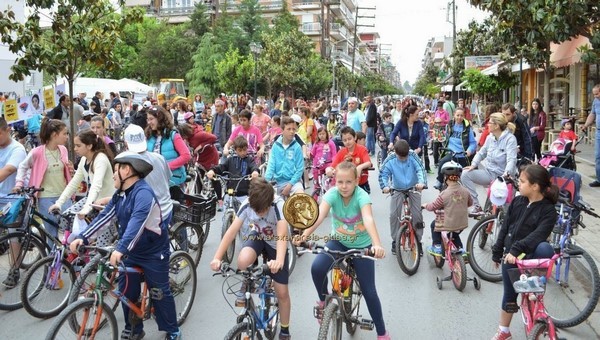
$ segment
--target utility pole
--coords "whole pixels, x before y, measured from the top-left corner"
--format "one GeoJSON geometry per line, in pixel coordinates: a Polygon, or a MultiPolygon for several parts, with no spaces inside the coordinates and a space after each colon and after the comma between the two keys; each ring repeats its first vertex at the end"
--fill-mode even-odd
{"type": "Polygon", "coordinates": [[[358,27],[375,27],[375,25],[374,24],[368,25],[359,25],[358,23],[358,19],[361,18],[367,18],[374,19],[376,15],[368,16],[359,16],[359,11],[362,10],[372,10],[372,11],[376,10],[376,7],[358,7],[356,8],[355,17],[354,34],[353,41],[352,62],[352,74],[354,74],[355,65],[356,53],[356,44],[358,27]]]}
{"type": "MultiPolygon", "coordinates": [[[[453,34],[452,39],[453,37],[452,45],[452,49],[453,53],[456,45],[456,9],[455,0],[452,0],[448,5],[449,7],[452,6],[452,22],[451,22],[453,26],[453,34]]],[[[452,79],[453,77],[451,96],[452,100],[456,100],[455,95],[455,88],[457,84],[458,80],[457,77],[459,76],[456,74],[452,73],[452,79]]]]}

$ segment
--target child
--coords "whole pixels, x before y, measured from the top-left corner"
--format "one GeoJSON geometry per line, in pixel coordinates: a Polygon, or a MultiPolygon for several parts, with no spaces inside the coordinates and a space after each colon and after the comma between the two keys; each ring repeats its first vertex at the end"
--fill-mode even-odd
{"type": "MultiPolygon", "coordinates": [[[[353,163],[344,161],[337,165],[335,177],[336,186],[325,194],[319,208],[318,219],[312,227],[305,229],[300,237],[294,242],[297,244],[306,239],[319,227],[330,212],[332,216],[331,240],[326,243],[326,247],[332,250],[346,251],[350,249],[359,249],[370,248],[376,258],[383,258],[386,254],[381,244],[372,213],[372,203],[368,194],[363,190],[357,187],[358,180],[357,175],[359,171],[353,163]]],[[[366,259],[353,259],[356,275],[369,311],[375,325],[379,340],[391,339],[386,330],[380,300],[378,296],[375,284],[375,266],[373,261],[366,259]]],[[[328,293],[327,274],[330,270],[334,259],[326,254],[318,254],[315,259],[311,269],[313,281],[318,294],[317,309],[322,310],[325,304],[325,297],[328,293]]]]}
{"type": "Polygon", "coordinates": [[[341,130],[342,140],[344,144],[344,148],[340,149],[334,158],[331,165],[325,169],[328,177],[332,177],[338,164],[344,161],[348,161],[354,163],[360,175],[358,185],[368,193],[370,193],[370,188],[368,180],[368,170],[372,165],[367,149],[364,145],[359,145],[356,140],[357,138],[357,133],[351,127],[347,126],[341,130]]]}
{"type": "Polygon", "coordinates": [[[396,253],[396,240],[399,230],[402,211],[404,196],[401,192],[396,190],[405,190],[413,187],[419,192],[410,192],[409,197],[411,215],[413,224],[417,232],[419,253],[421,256],[422,252],[421,241],[424,227],[421,209],[421,195],[420,191],[426,186],[426,175],[422,164],[418,156],[411,150],[407,141],[403,140],[398,140],[394,145],[394,151],[397,157],[391,158],[384,163],[380,170],[379,181],[380,189],[386,194],[391,192],[390,211],[390,224],[392,241],[392,254],[396,253]]]}
{"type": "Polygon", "coordinates": [[[356,144],[361,145],[366,147],[366,136],[364,132],[359,131],[357,132],[356,133],[356,144]]]}
{"type": "Polygon", "coordinates": [[[468,227],[468,207],[472,205],[473,201],[467,189],[462,186],[458,183],[462,172],[462,166],[454,161],[450,161],[443,165],[441,171],[444,176],[447,187],[439,195],[436,200],[428,204],[423,205],[423,209],[436,212],[436,219],[431,223],[432,237],[432,246],[428,247],[428,252],[435,256],[442,256],[442,242],[441,231],[448,231],[453,242],[458,249],[462,250],[463,245],[459,236],[460,232],[468,227]]]}
{"type": "Polygon", "coordinates": [[[239,136],[243,136],[247,140],[248,144],[248,148],[249,152],[255,154],[257,160],[260,160],[264,152],[264,146],[263,139],[262,135],[260,131],[256,126],[252,126],[250,122],[252,115],[251,111],[246,110],[242,110],[239,115],[240,126],[232,130],[232,133],[228,141],[223,148],[224,154],[227,155],[229,150],[229,146],[233,143],[234,139],[239,136]]]}
{"type": "Polygon", "coordinates": [[[239,115],[236,113],[235,113],[231,115],[232,121],[232,131],[236,129],[236,128],[240,126],[239,119],[239,115]]]}
{"type": "Polygon", "coordinates": [[[282,134],[282,130],[280,124],[281,119],[279,115],[278,115],[271,117],[271,123],[267,133],[267,137],[265,143],[270,143],[272,144],[276,137],[282,134]]]}
{"type": "Polygon", "coordinates": [[[446,124],[444,124],[441,118],[438,117],[434,118],[433,137],[433,143],[432,141],[433,150],[434,166],[437,167],[438,165],[440,153],[439,149],[442,149],[443,145],[446,140],[446,124]]]}
{"type": "Polygon", "coordinates": [[[389,112],[383,113],[383,122],[379,125],[377,133],[377,137],[379,141],[379,145],[382,152],[382,160],[385,160],[387,157],[387,147],[390,142],[390,136],[394,128],[394,124],[392,122],[392,116],[389,112]]]}
{"type": "Polygon", "coordinates": [[[335,145],[333,141],[329,139],[329,133],[325,127],[321,126],[318,130],[318,140],[313,146],[311,150],[311,158],[313,161],[313,173],[314,187],[315,191],[320,188],[319,180],[318,179],[320,175],[325,173],[326,166],[331,163],[333,159],[337,152],[335,145]]]}
{"type": "MultiPolygon", "coordinates": [[[[223,255],[242,227],[251,231],[248,235],[244,235],[245,240],[237,260],[238,268],[243,270],[255,262],[259,254],[266,254],[271,276],[274,282],[274,287],[280,309],[281,325],[279,339],[290,339],[289,327],[291,304],[288,286],[288,258],[287,254],[288,228],[287,222],[283,217],[283,199],[275,195],[272,185],[262,178],[254,178],[251,183],[248,200],[244,202],[240,208],[237,216],[225,234],[210,264],[212,270],[216,271],[220,269],[223,255]]],[[[242,293],[246,292],[246,287],[242,286],[242,293]]]]}
{"type": "Polygon", "coordinates": [[[330,113],[328,118],[327,125],[327,131],[328,131],[330,136],[334,136],[336,132],[337,122],[337,114],[334,113],[330,113]]]}
{"type": "Polygon", "coordinates": [[[428,174],[434,174],[430,167],[430,163],[428,150],[428,146],[431,141],[431,134],[429,128],[429,110],[425,110],[419,113],[419,118],[423,123],[423,129],[426,136],[426,142],[423,146],[423,157],[426,170],[428,174]]]}
{"type": "Polygon", "coordinates": [[[563,129],[560,133],[559,138],[567,139],[572,141],[571,150],[573,153],[576,152],[576,147],[575,145],[578,137],[577,136],[573,130],[573,125],[572,120],[567,119],[563,119],[562,123],[563,129]]]}

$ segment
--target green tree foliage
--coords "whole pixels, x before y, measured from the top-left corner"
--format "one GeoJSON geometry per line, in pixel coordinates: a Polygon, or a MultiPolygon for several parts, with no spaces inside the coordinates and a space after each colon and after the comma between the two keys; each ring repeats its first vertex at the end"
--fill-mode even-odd
{"type": "Polygon", "coordinates": [[[464,71],[464,76],[462,77],[462,81],[466,81],[471,91],[482,96],[489,95],[494,95],[503,90],[517,84],[518,80],[508,70],[501,70],[498,75],[490,75],[490,76],[483,74],[480,70],[474,69],[469,69],[464,71]]]}
{"type": "Polygon", "coordinates": [[[437,67],[432,64],[428,64],[421,72],[415,83],[415,85],[413,89],[413,93],[421,95],[432,95],[439,92],[440,88],[436,84],[436,80],[440,71],[438,67],[437,67]]]}
{"type": "Polygon", "coordinates": [[[249,52],[249,44],[252,42],[261,42],[261,38],[262,32],[267,28],[266,22],[262,15],[262,11],[258,0],[242,0],[239,5],[239,9],[241,14],[237,20],[238,25],[245,34],[242,37],[240,53],[245,54],[249,52]]]}
{"type": "Polygon", "coordinates": [[[201,1],[200,1],[195,4],[194,10],[190,17],[190,27],[199,38],[210,31],[211,27],[210,17],[207,13],[207,8],[205,4],[201,1]]]}
{"type": "Polygon", "coordinates": [[[252,80],[254,68],[254,61],[252,56],[241,56],[237,48],[228,51],[223,59],[215,63],[215,67],[216,71],[218,88],[229,93],[241,93],[245,90],[248,83],[252,80]]]}

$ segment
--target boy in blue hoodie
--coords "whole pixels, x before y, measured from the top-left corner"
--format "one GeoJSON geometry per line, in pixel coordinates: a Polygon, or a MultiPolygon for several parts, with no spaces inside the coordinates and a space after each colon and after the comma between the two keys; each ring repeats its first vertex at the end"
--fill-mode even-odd
{"type": "Polygon", "coordinates": [[[416,230],[419,243],[419,252],[422,256],[422,249],[421,240],[423,233],[424,224],[421,209],[421,190],[427,185],[425,169],[419,158],[410,148],[408,143],[404,140],[399,140],[394,145],[394,150],[397,157],[389,157],[382,165],[379,176],[379,183],[383,193],[391,193],[390,210],[390,221],[391,235],[393,240],[392,247],[392,254],[396,253],[396,246],[395,242],[400,226],[400,218],[402,214],[404,194],[399,191],[415,187],[416,191],[409,192],[410,209],[413,225],[416,230]]]}
{"type": "Polygon", "coordinates": [[[280,138],[276,139],[272,147],[266,172],[264,177],[268,181],[276,181],[277,194],[286,197],[298,192],[303,192],[303,188],[301,180],[304,172],[304,159],[301,145],[296,141],[295,136],[297,128],[296,122],[291,117],[281,117],[282,134],[280,138]]]}

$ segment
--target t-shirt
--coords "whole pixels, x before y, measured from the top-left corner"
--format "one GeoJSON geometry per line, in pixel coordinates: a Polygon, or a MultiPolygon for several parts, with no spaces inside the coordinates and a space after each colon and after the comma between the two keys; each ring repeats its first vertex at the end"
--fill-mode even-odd
{"type": "Polygon", "coordinates": [[[330,205],[330,211],[332,219],[332,227],[331,234],[332,238],[337,240],[347,247],[359,249],[364,248],[371,245],[372,241],[364,225],[361,210],[366,205],[372,203],[369,195],[361,188],[357,186],[347,206],[336,186],[325,193],[322,199],[330,205]]]}
{"type": "Polygon", "coordinates": [[[259,129],[255,126],[250,126],[248,130],[244,130],[243,126],[238,126],[232,133],[229,140],[233,143],[233,142],[238,135],[244,136],[248,142],[248,151],[254,153],[258,152],[259,145],[263,143],[262,135],[259,129]]]}
{"type": "Polygon", "coordinates": [[[283,215],[283,206],[284,202],[282,198],[278,196],[276,196],[268,212],[264,217],[260,217],[250,206],[247,199],[243,202],[238,212],[238,216],[243,222],[241,232],[243,237],[247,238],[250,233],[256,234],[256,236],[263,240],[274,249],[276,249],[277,239],[277,223],[284,218],[283,215]]]}
{"type": "MultiPolygon", "coordinates": [[[[340,163],[347,159],[350,160],[357,166],[368,161],[370,162],[370,157],[367,148],[359,144],[355,144],[353,153],[349,154],[348,152],[348,148],[345,147],[339,150],[334,159],[331,166],[334,168],[340,163]]],[[[359,181],[359,185],[362,185],[368,182],[368,170],[364,169],[362,172],[359,181]]]]}
{"type": "Polygon", "coordinates": [[[262,114],[261,113],[260,117],[257,115],[253,115],[251,119],[251,125],[255,126],[259,129],[261,133],[265,133],[267,131],[268,125],[270,121],[270,117],[268,115],[262,114]]]}
{"type": "Polygon", "coordinates": [[[362,131],[362,122],[366,122],[366,118],[365,114],[361,111],[357,109],[356,111],[347,113],[347,125],[354,129],[356,131],[362,131]]]}
{"type": "Polygon", "coordinates": [[[41,125],[42,115],[38,113],[34,114],[29,118],[27,120],[28,133],[39,133],[41,129],[41,125]]]}
{"type": "Polygon", "coordinates": [[[310,126],[312,126],[314,130],[315,128],[314,121],[309,118],[304,121],[300,123],[298,129],[297,133],[300,137],[306,144],[311,143],[310,136],[307,135],[307,131],[310,126]]]}
{"type": "MultiPolygon", "coordinates": [[[[7,146],[3,148],[0,148],[0,169],[4,168],[6,165],[10,165],[18,169],[19,164],[25,159],[27,155],[24,146],[15,140],[11,140],[11,143],[7,146]]],[[[5,181],[0,182],[0,197],[6,197],[11,191],[15,186],[17,171],[13,173],[4,180],[5,181]]]]}
{"type": "Polygon", "coordinates": [[[45,157],[48,163],[48,167],[44,173],[43,180],[40,186],[45,189],[40,193],[40,197],[59,197],[68,183],[65,178],[65,166],[60,157],[60,150],[50,151],[52,150],[45,149],[45,157]]]}
{"type": "Polygon", "coordinates": [[[596,98],[594,98],[592,105],[592,109],[591,113],[595,114],[596,124],[596,128],[599,129],[600,129],[600,99],[596,98]]]}

